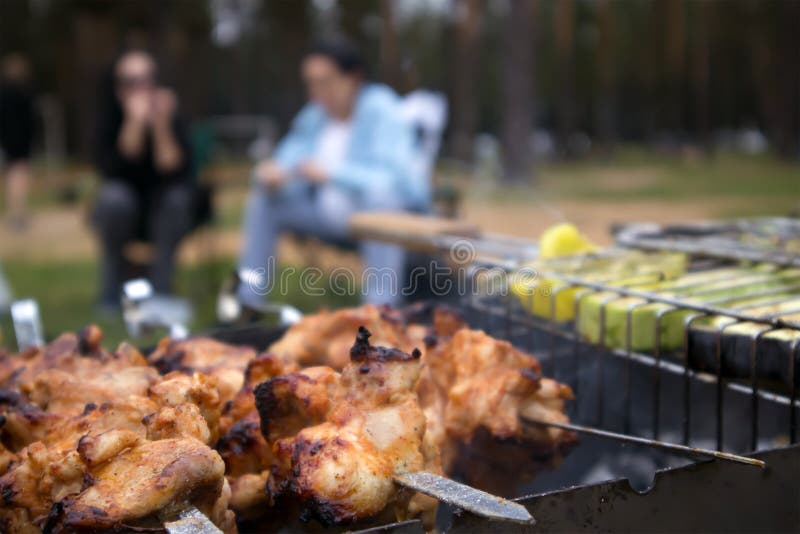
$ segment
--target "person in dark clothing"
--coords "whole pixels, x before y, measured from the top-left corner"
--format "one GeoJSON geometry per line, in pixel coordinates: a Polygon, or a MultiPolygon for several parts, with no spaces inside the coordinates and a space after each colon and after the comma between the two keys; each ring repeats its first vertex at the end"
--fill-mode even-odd
{"type": "Polygon", "coordinates": [[[157,85],[155,60],[144,51],[128,51],[119,56],[106,82],[106,109],[99,116],[95,146],[95,162],[103,180],[95,207],[94,220],[102,243],[101,305],[108,308],[117,307],[126,268],[123,250],[127,243],[141,239],[152,241],[155,249],[155,258],[151,267],[150,280],[157,292],[169,294],[174,267],[174,257],[179,241],[192,229],[194,185],[188,127],[177,115],[177,100],[173,91],[157,85]]]}
{"type": "Polygon", "coordinates": [[[0,79],[0,150],[3,154],[6,162],[6,199],[8,220],[13,229],[19,230],[25,227],[27,219],[27,200],[30,177],[30,159],[34,130],[34,106],[29,84],[29,70],[28,63],[24,57],[18,54],[10,54],[2,60],[2,75],[0,79]]]}

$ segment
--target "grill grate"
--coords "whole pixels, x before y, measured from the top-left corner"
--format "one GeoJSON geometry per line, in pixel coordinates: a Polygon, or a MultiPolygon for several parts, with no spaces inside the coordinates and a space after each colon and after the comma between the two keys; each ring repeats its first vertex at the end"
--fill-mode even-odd
{"type": "Polygon", "coordinates": [[[665,226],[650,224],[635,224],[621,228],[616,235],[617,242],[622,245],[648,250],[667,250],[684,252],[698,256],[737,260],[764,261],[783,266],[800,266],[800,218],[765,217],[764,218],[742,219],[723,222],[703,222],[665,226]]]}
{"type": "MultiPolygon", "coordinates": [[[[794,374],[800,343],[795,342],[787,362],[787,382],[763,384],[754,373],[750,380],[727,378],[719,364],[715,372],[697,371],[691,367],[690,358],[665,357],[660,341],[660,318],[681,308],[670,308],[658,313],[654,331],[655,349],[652,354],[636,352],[630,349],[631,319],[626,324],[628,347],[620,349],[607,348],[602,337],[596,345],[582,341],[573,324],[562,324],[532,316],[510,297],[473,296],[462,302],[473,327],[482,328],[536,354],[542,363],[544,373],[569,384],[575,392],[577,399],[572,415],[582,421],[611,430],[628,433],[646,426],[650,430],[639,435],[657,440],[674,437],[675,414],[680,411],[680,441],[686,445],[692,445],[693,421],[709,420],[693,413],[696,404],[708,398],[694,399],[695,388],[713,389],[715,437],[714,444],[717,449],[740,453],[766,448],[773,443],[767,442],[759,448],[759,437],[778,442],[785,436],[786,441],[796,442],[797,418],[797,386],[794,374]],[[739,422],[749,422],[750,438],[747,444],[725,445],[724,434],[726,410],[725,404],[729,395],[740,402],[743,396],[750,397],[749,414],[737,413],[739,422]],[[760,432],[761,402],[785,419],[784,432],[774,428],[770,436],[760,432]],[[634,410],[642,420],[642,404],[648,405],[650,422],[644,426],[640,421],[634,426],[634,410]],[[617,410],[618,421],[609,421],[608,401],[621,408],[617,410]],[[672,415],[673,428],[664,428],[665,411],[672,415]],[[582,401],[588,396],[592,402],[582,401]]],[[[758,360],[760,342],[766,329],[752,337],[751,358],[753,362],[758,360]]],[[[689,328],[695,320],[706,315],[699,313],[688,316],[684,352],[690,344],[689,328]]],[[[731,323],[716,331],[717,361],[721,360],[722,335],[731,323]]]]}
{"type": "MultiPolygon", "coordinates": [[[[726,524],[754,525],[786,531],[787,525],[800,526],[796,512],[776,518],[770,513],[767,522],[763,513],[771,508],[792,510],[799,447],[786,447],[796,441],[797,390],[794,379],[794,367],[799,356],[796,342],[787,361],[787,381],[778,383],[726,377],[719,367],[712,372],[698,371],[681,354],[690,349],[689,325],[707,313],[700,311],[687,318],[686,340],[677,354],[655,349],[652,354],[630,350],[631,328],[630,314],[626,326],[627,346],[617,350],[605,346],[602,339],[592,345],[581,338],[574,323],[557,323],[553,305],[550,318],[535,317],[512,295],[479,294],[462,297],[460,304],[473,328],[481,328],[535,354],[541,361],[544,374],[571,385],[576,395],[569,414],[574,422],[618,433],[749,455],[764,459],[771,474],[768,483],[759,468],[703,461],[646,447],[582,436],[579,445],[554,469],[542,472],[517,494],[532,496],[520,499],[540,522],[534,530],[567,532],[610,529],[647,530],[658,524],[660,529],[690,530],[682,516],[694,514],[697,531],[716,529],[726,524]],[[749,501],[741,510],[730,510],[730,502],[749,501]],[[775,479],[775,470],[788,473],[775,479]],[[716,497],[707,495],[713,486],[716,497]],[[718,515],[723,507],[727,516],[718,515]]],[[[468,515],[455,517],[450,532],[469,532],[491,526],[468,515]]],[[[752,356],[758,359],[763,334],[752,338],[752,356]]],[[[585,290],[585,296],[605,290],[614,291],[619,288],[602,285],[585,290]]],[[[661,311],[658,320],[675,311],[678,306],[661,311]]],[[[720,349],[724,328],[716,333],[720,349]]],[[[571,285],[556,290],[566,291],[571,285]]]]}
{"type": "MultiPolygon", "coordinates": [[[[765,316],[747,312],[749,306],[723,307],[724,300],[716,300],[713,306],[688,300],[706,292],[701,285],[684,292],[681,299],[637,289],[636,284],[624,286],[619,280],[592,281],[552,271],[538,273],[541,277],[562,283],[550,296],[550,318],[532,316],[507,290],[501,295],[471,295],[462,299],[462,308],[474,310],[472,325],[488,329],[540,355],[545,373],[566,381],[575,389],[578,397],[584,396],[581,377],[593,372],[594,407],[593,424],[603,427],[610,386],[623,407],[620,430],[628,434],[632,429],[633,406],[641,403],[642,399],[632,394],[633,366],[649,368],[649,386],[643,389],[650,392],[652,439],[662,439],[662,403],[664,376],[680,377],[682,421],[681,441],[688,446],[691,442],[693,414],[693,390],[696,383],[712,385],[715,390],[714,401],[715,445],[720,450],[724,449],[725,403],[727,394],[750,395],[749,427],[751,436],[747,448],[736,447],[742,452],[759,449],[760,401],[782,407],[787,411],[785,433],[787,441],[797,441],[797,382],[795,372],[800,346],[800,325],[775,314],[765,316]],[[753,323],[760,326],[748,339],[748,377],[729,377],[723,359],[723,339],[732,326],[753,323]],[[767,333],[785,331],[795,333],[782,365],[781,380],[763,380],[759,366],[767,333]],[[693,363],[692,346],[695,323],[710,317],[719,317],[712,332],[714,352],[713,369],[698,370],[693,363]],[[634,351],[632,347],[633,315],[636,310],[653,304],[665,305],[655,315],[652,334],[653,350],[648,353],[634,351]],[[623,348],[611,348],[605,340],[608,305],[626,297],[636,298],[626,308],[623,348]],[[602,296],[599,313],[599,339],[593,344],[583,341],[579,335],[580,305],[592,294],[602,296]],[[666,317],[679,312],[685,314],[683,348],[666,354],[661,342],[662,323],[666,317]],[[556,305],[559,293],[578,289],[575,298],[575,321],[559,322],[556,316],[556,305]],[[608,381],[607,363],[610,357],[621,361],[621,372],[608,381]],[[571,368],[573,376],[565,374],[565,368],[571,368]],[[587,358],[592,370],[586,372],[587,358]],[[491,328],[501,322],[502,328],[491,328]]],[[[775,295],[775,289],[762,289],[738,294],[735,300],[775,295]]],[[[782,297],[766,300],[771,303],[788,302],[799,297],[782,297]]],[[[533,309],[533,295],[526,308],[533,309]]]]}
{"type": "MultiPolygon", "coordinates": [[[[524,302],[508,290],[509,276],[533,257],[528,246],[494,246],[489,238],[472,241],[476,260],[468,272],[472,288],[484,288],[455,297],[468,323],[537,356],[546,375],[572,386],[577,399],[568,406],[572,422],[616,433],[739,454],[750,454],[767,462],[767,470],[719,461],[708,462],[646,446],[585,435],[559,466],[547,466],[523,487],[509,479],[509,494],[530,495],[519,499],[539,521],[535,528],[504,525],[503,530],[563,532],[629,530],[695,531],[750,530],[797,531],[800,527],[796,498],[800,476],[800,447],[797,443],[798,381],[797,365],[800,358],[800,324],[783,316],[798,313],[791,305],[779,313],[758,314],[758,306],[789,304],[800,297],[800,272],[789,271],[781,290],[756,284],[769,280],[770,275],[753,271],[747,280],[757,287],[741,291],[736,298],[711,298],[700,304],[690,299],[710,294],[705,283],[687,282],[673,286],[675,295],[666,296],[649,290],[646,283],[608,275],[600,279],[559,273],[563,260],[549,261],[539,276],[560,282],[550,296],[548,314],[531,314],[532,301],[524,302]],[[652,322],[652,350],[635,349],[635,315],[642,307],[659,305],[652,322]],[[588,340],[581,333],[581,306],[591,297],[600,296],[598,339],[588,340]],[[609,307],[627,298],[620,335],[623,343],[614,346],[606,336],[609,307]],[[663,346],[664,325],[680,316],[684,334],[678,349],[663,346]],[[558,297],[574,291],[572,320],[558,320],[558,297]],[[773,332],[791,333],[775,357],[773,332]],[[731,344],[745,355],[743,362],[730,362],[731,344]],[[756,326],[745,335],[736,334],[736,327],[749,323],[756,326]],[[710,347],[710,358],[697,358],[700,344],[710,347]]],[[[796,227],[786,223],[773,235],[768,224],[755,225],[757,238],[741,246],[742,224],[716,233],[710,224],[702,232],[687,226],[686,235],[649,243],[620,240],[625,245],[683,251],[692,254],[690,273],[720,273],[715,282],[735,284],[743,280],[733,267],[742,259],[773,265],[772,271],[800,264],[783,250],[796,227]]],[[[498,525],[467,514],[455,514],[450,524],[438,525],[443,532],[493,531],[498,525]]],[[[464,237],[422,238],[421,249],[449,251],[464,237]]],[[[373,532],[422,531],[418,521],[381,526],[373,532]]],[[[596,257],[614,257],[620,250],[603,251],[596,257]]]]}
{"type": "MultiPolygon", "coordinates": [[[[742,291],[734,298],[715,297],[699,303],[690,299],[710,293],[703,283],[677,285],[675,295],[666,296],[648,290],[647,284],[609,276],[600,279],[559,273],[560,260],[547,261],[548,271],[537,275],[560,282],[550,296],[550,313],[532,314],[533,301],[524,302],[508,291],[508,276],[532,258],[528,252],[500,254],[482,241],[474,241],[476,259],[471,278],[496,276],[502,283],[472,283],[485,290],[457,297],[467,322],[538,356],[545,374],[570,385],[577,395],[568,413],[574,422],[616,433],[753,456],[766,460],[767,470],[721,462],[704,462],[656,449],[586,436],[556,469],[545,470],[516,494],[532,496],[520,498],[540,523],[532,530],[571,532],[582,530],[798,530],[800,523],[796,502],[800,447],[797,443],[798,378],[796,370],[800,356],[800,323],[784,316],[799,313],[791,303],[800,299],[800,272],[789,271],[782,289],[760,286],[742,291]],[[652,350],[635,349],[635,314],[641,307],[660,306],[652,319],[652,350]],[[588,340],[580,334],[581,304],[600,294],[598,339],[588,340]],[[606,337],[609,306],[630,298],[624,309],[620,344],[612,345],[606,337]],[[666,348],[662,342],[663,326],[678,317],[682,320],[683,338],[678,349],[666,348]],[[574,292],[574,320],[559,320],[557,305],[559,295],[574,292]],[[758,314],[759,307],[785,305],[779,313],[758,314]],[[774,332],[789,333],[775,354],[774,332]],[[710,349],[710,358],[697,358],[698,344],[710,349]],[[732,346],[745,355],[743,361],[731,361],[732,346]],[[743,324],[755,325],[745,335],[736,332],[743,324]]],[[[622,232],[619,243],[636,248],[689,252],[691,273],[721,272],[716,282],[736,284],[743,281],[733,269],[742,259],[772,265],[773,271],[800,266],[800,259],[792,251],[800,231],[797,220],[766,220],[670,228],[670,232],[622,232]]],[[[450,532],[484,531],[494,526],[469,515],[455,515],[450,532]]],[[[438,236],[436,246],[441,251],[451,250],[458,237],[438,236]]],[[[755,272],[749,280],[755,284],[769,279],[769,275],[755,272]]],[[[614,256],[618,250],[607,250],[596,256],[614,256]]]]}

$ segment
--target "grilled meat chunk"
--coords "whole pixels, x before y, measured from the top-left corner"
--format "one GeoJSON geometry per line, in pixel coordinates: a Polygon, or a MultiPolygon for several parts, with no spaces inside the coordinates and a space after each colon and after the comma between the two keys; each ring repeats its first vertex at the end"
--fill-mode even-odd
{"type": "MultiPolygon", "coordinates": [[[[522,447],[530,458],[556,454],[576,441],[575,435],[559,429],[524,425],[520,418],[527,416],[541,420],[567,423],[569,419],[564,412],[565,402],[574,398],[570,387],[547,378],[542,378],[539,362],[532,356],[515,349],[510,343],[492,338],[480,330],[459,329],[450,337],[442,337],[427,345],[422,358],[423,372],[417,388],[425,412],[431,446],[440,449],[445,472],[469,476],[455,470],[464,451],[469,450],[473,458],[483,456],[490,458],[512,453],[510,448],[522,447]]],[[[515,469],[525,467],[522,461],[515,469]]],[[[510,474],[497,472],[498,477],[510,474]]]]}
{"type": "Polygon", "coordinates": [[[198,406],[186,403],[158,408],[151,399],[132,397],[128,402],[87,407],[86,412],[68,419],[60,428],[55,428],[42,440],[31,444],[20,451],[17,462],[0,478],[0,492],[4,497],[4,507],[0,508],[0,529],[4,532],[21,532],[46,527],[50,530],[101,530],[144,522],[160,521],[159,516],[191,503],[210,513],[214,511],[217,524],[231,531],[233,515],[226,512],[229,493],[224,476],[224,464],[220,456],[205,444],[210,432],[198,406]]]}
{"type": "Polygon", "coordinates": [[[148,361],[160,371],[165,374],[172,371],[179,371],[188,373],[197,372],[216,378],[221,401],[224,403],[232,399],[235,395],[244,385],[244,373],[250,361],[254,359],[256,355],[255,350],[247,347],[237,347],[203,337],[196,337],[179,341],[173,341],[167,338],[161,341],[155,351],[149,356],[148,361]]]}
{"type": "Polygon", "coordinates": [[[221,435],[216,448],[225,461],[227,478],[230,483],[232,494],[230,506],[240,518],[256,517],[263,514],[272,504],[265,490],[266,482],[269,478],[269,471],[274,459],[271,445],[265,439],[260,430],[260,420],[255,404],[253,389],[257,384],[275,376],[297,371],[300,367],[293,362],[281,359],[271,354],[266,353],[260,355],[250,362],[244,375],[245,384],[241,390],[225,405],[220,423],[221,435]]]}
{"type": "MultiPolygon", "coordinates": [[[[301,505],[303,518],[318,520],[325,525],[344,524],[376,515],[393,503],[400,517],[408,516],[410,495],[398,489],[393,480],[395,474],[425,469],[440,472],[435,458],[426,458],[424,450],[425,419],[414,389],[419,375],[419,351],[408,354],[396,349],[373,347],[368,343],[370,333],[362,326],[355,344],[349,352],[351,361],[339,375],[328,368],[310,368],[303,372],[271,379],[256,388],[256,402],[262,421],[262,429],[267,439],[274,442],[275,463],[268,486],[272,498],[279,502],[295,502],[301,505]]],[[[417,511],[432,511],[436,501],[428,500],[428,507],[415,503],[417,511]]]]}
{"type": "Polygon", "coordinates": [[[226,500],[224,472],[224,463],[217,453],[196,439],[184,438],[127,443],[123,451],[89,472],[91,484],[75,496],[60,500],[55,512],[48,517],[48,526],[55,531],[103,530],[135,525],[142,520],[167,518],[192,504],[218,524],[231,530],[230,518],[224,513],[225,507],[219,500],[226,500]],[[219,510],[224,512],[219,518],[219,510]]]}
{"type": "Polygon", "coordinates": [[[375,345],[398,348],[407,352],[413,350],[412,342],[405,332],[406,324],[401,316],[384,307],[365,305],[360,307],[331,311],[321,311],[313,315],[306,316],[299,322],[288,329],[284,336],[268,348],[268,352],[283,358],[288,358],[303,366],[325,365],[340,370],[349,363],[349,352],[353,337],[359,326],[365,326],[373,335],[375,345]]]}
{"type": "Polygon", "coordinates": [[[2,360],[2,369],[16,368],[6,376],[5,389],[0,390],[1,430],[3,443],[12,450],[2,449],[0,475],[0,532],[79,531],[99,531],[161,524],[163,517],[188,504],[197,505],[225,531],[236,531],[232,513],[228,509],[229,489],[224,476],[224,463],[219,455],[207,445],[216,441],[221,409],[215,378],[198,374],[173,373],[163,377],[133,348],[124,344],[113,354],[99,347],[100,330],[88,327],[79,336],[65,335],[46,347],[2,360]]]}
{"type": "Polygon", "coordinates": [[[44,347],[32,348],[19,354],[0,354],[0,387],[15,387],[21,384],[31,382],[42,372],[49,369],[54,369],[77,374],[89,374],[99,371],[111,373],[118,370],[134,366],[146,366],[146,360],[136,349],[126,343],[121,344],[117,351],[110,353],[101,346],[102,332],[96,325],[90,325],[81,330],[78,334],[66,333],[44,347]]]}
{"type": "Polygon", "coordinates": [[[102,333],[96,326],[62,336],[48,346],[15,355],[0,355],[0,532],[83,531],[155,527],[186,504],[196,505],[226,532],[235,530],[232,509],[245,520],[271,510],[273,521],[298,506],[304,518],[339,525],[392,514],[398,519],[422,514],[430,527],[437,502],[395,486],[394,475],[423,469],[453,475],[498,493],[496,475],[512,472],[516,479],[533,456],[554,455],[571,443],[575,436],[560,430],[520,425],[521,416],[565,422],[564,402],[572,397],[569,388],[542,376],[537,360],[481,332],[468,330],[458,314],[444,308],[416,307],[404,310],[365,306],[307,316],[262,355],[201,337],[178,342],[162,341],[148,360],[126,343],[111,353],[101,347],[102,333]]]}
{"type": "Polygon", "coordinates": [[[154,369],[146,366],[146,360],[135,348],[124,343],[112,354],[99,345],[103,334],[97,326],[88,326],[78,334],[64,334],[48,345],[15,355],[4,355],[0,361],[0,416],[5,422],[0,428],[0,438],[13,451],[42,438],[55,426],[72,416],[81,413],[89,402],[97,404],[125,399],[133,395],[146,395],[149,386],[159,380],[159,373],[154,369]]]}

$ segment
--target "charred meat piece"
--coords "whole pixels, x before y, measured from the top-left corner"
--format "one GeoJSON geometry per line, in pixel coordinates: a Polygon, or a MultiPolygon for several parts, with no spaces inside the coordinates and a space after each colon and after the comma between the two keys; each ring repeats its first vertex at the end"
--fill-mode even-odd
{"type": "Polygon", "coordinates": [[[206,443],[212,445],[216,442],[220,432],[219,430],[222,406],[216,379],[200,373],[186,374],[175,372],[166,375],[158,382],[149,387],[147,396],[161,406],[169,406],[190,405],[196,407],[208,428],[208,438],[201,440],[206,443]]]}
{"type": "MultiPolygon", "coordinates": [[[[417,389],[426,414],[430,444],[441,451],[445,472],[454,473],[456,465],[465,465],[459,458],[466,449],[470,454],[491,458],[504,452],[519,454],[511,449],[517,446],[528,452],[528,457],[542,457],[559,453],[576,441],[575,435],[560,429],[525,425],[519,420],[522,415],[542,420],[567,423],[569,419],[564,412],[565,402],[574,398],[571,389],[565,385],[541,376],[541,367],[535,358],[514,348],[510,343],[493,338],[481,331],[461,329],[450,337],[443,337],[426,347],[422,360],[423,370],[417,389]],[[481,435],[482,439],[474,441],[475,435],[481,435]]],[[[497,472],[498,476],[514,479],[516,474],[497,472]]],[[[523,468],[524,462],[515,468],[523,468]]]]}
{"type": "MultiPolygon", "coordinates": [[[[227,473],[233,492],[232,505],[238,514],[244,517],[263,513],[269,500],[265,492],[255,493],[256,480],[265,481],[273,462],[272,445],[279,438],[293,435],[302,428],[323,422],[329,410],[334,388],[338,388],[339,375],[333,368],[340,370],[348,361],[353,338],[361,324],[375,333],[376,344],[394,347],[410,352],[416,346],[421,346],[426,338],[450,333],[446,328],[440,331],[433,327],[412,323],[417,320],[434,318],[434,324],[447,324],[447,319],[453,324],[464,325],[454,312],[428,306],[424,309],[399,310],[386,307],[364,306],[359,308],[321,313],[309,316],[292,328],[266,352],[250,362],[245,373],[244,386],[225,404],[220,424],[220,438],[216,448],[226,461],[227,473]],[[264,434],[257,429],[260,419],[256,411],[253,390],[255,385],[274,377],[281,377],[272,383],[269,394],[265,393],[262,402],[269,404],[272,415],[264,434]],[[318,364],[327,367],[307,367],[301,371],[301,366],[318,364]]],[[[182,366],[186,361],[185,355],[179,354],[171,361],[182,366]]],[[[153,355],[151,361],[162,361],[165,356],[153,355]]],[[[173,345],[164,353],[173,352],[179,345],[173,345]]]]}
{"type": "Polygon", "coordinates": [[[394,313],[389,309],[370,305],[366,305],[361,307],[334,311],[321,311],[313,315],[305,316],[301,321],[289,328],[282,338],[269,347],[268,352],[295,361],[303,366],[325,365],[340,370],[349,363],[348,353],[355,333],[360,326],[365,326],[373,335],[374,343],[381,346],[392,347],[409,352],[414,348],[413,343],[406,334],[406,324],[401,316],[394,313]]]}
{"type": "Polygon", "coordinates": [[[16,461],[0,479],[0,491],[5,503],[0,509],[0,528],[3,532],[104,530],[138,525],[147,526],[161,521],[160,517],[189,504],[198,506],[222,528],[233,531],[233,514],[227,511],[228,490],[222,458],[206,444],[210,432],[198,406],[190,403],[159,406],[155,399],[133,396],[126,402],[87,406],[82,414],[69,418],[44,437],[21,450],[16,461]]]}
{"type": "MultiPolygon", "coordinates": [[[[162,342],[159,350],[150,357],[165,371],[172,369],[162,382],[150,388],[150,395],[171,403],[188,402],[198,406],[209,427],[210,433],[209,443],[214,444],[226,464],[226,475],[233,489],[232,507],[246,516],[251,510],[238,508],[245,505],[263,509],[267,498],[263,483],[257,491],[253,483],[235,483],[238,477],[249,474],[248,481],[268,469],[273,459],[271,448],[261,434],[252,389],[256,383],[278,374],[298,370],[296,364],[284,362],[267,353],[250,360],[242,371],[243,360],[254,353],[248,349],[240,349],[202,338],[197,338],[184,342],[174,343],[167,341],[162,342]],[[223,402],[218,386],[220,380],[234,379],[244,383],[233,397],[223,402]],[[204,369],[214,373],[211,377],[198,373],[190,374],[195,368],[204,369]],[[226,361],[220,358],[228,353],[234,355],[226,369],[226,361]],[[197,383],[198,377],[202,378],[206,388],[197,383]],[[247,494],[237,495],[241,490],[247,494]]],[[[222,386],[223,391],[230,391],[233,381],[222,386]]],[[[152,423],[164,425],[163,416],[152,423]]],[[[172,414],[176,420],[180,420],[179,414],[172,414]]]]}
{"type": "Polygon", "coordinates": [[[392,505],[400,517],[407,517],[412,509],[417,512],[433,512],[435,501],[417,499],[412,507],[409,501],[411,496],[397,487],[393,480],[395,474],[426,469],[440,473],[436,457],[427,457],[423,446],[425,419],[414,388],[419,376],[419,350],[409,354],[399,350],[371,346],[368,341],[370,334],[363,326],[349,353],[351,360],[336,380],[332,370],[313,368],[313,377],[299,373],[272,379],[256,387],[256,401],[266,438],[274,443],[275,463],[268,486],[272,498],[279,503],[298,503],[305,519],[316,519],[325,525],[345,524],[376,515],[392,505]]]}
{"type": "Polygon", "coordinates": [[[216,447],[225,462],[227,479],[230,483],[232,493],[230,505],[239,518],[248,518],[257,517],[264,514],[271,504],[265,489],[273,459],[272,447],[265,439],[260,430],[260,419],[256,408],[253,390],[256,385],[275,376],[298,371],[300,367],[293,362],[285,361],[271,354],[263,353],[250,362],[244,375],[245,384],[232,400],[226,402],[222,415],[220,425],[221,436],[216,447]]]}
{"type": "Polygon", "coordinates": [[[256,401],[260,414],[269,414],[269,417],[261,417],[261,431],[266,439],[271,443],[283,437],[292,436],[302,429],[322,422],[330,411],[332,402],[340,388],[340,374],[329,367],[308,367],[300,372],[275,377],[256,388],[256,401]]]}
{"type": "Polygon", "coordinates": [[[256,354],[254,349],[246,347],[237,347],[203,337],[196,337],[180,341],[162,340],[155,351],[149,356],[148,361],[160,371],[165,374],[172,371],[179,371],[187,373],[200,372],[209,376],[216,378],[221,399],[223,403],[231,400],[244,384],[244,374],[250,361],[254,359],[256,354]]]}
{"type": "Polygon", "coordinates": [[[70,417],[80,414],[88,404],[122,401],[132,396],[146,396],[149,387],[160,379],[158,372],[147,365],[144,357],[130,345],[123,344],[112,354],[94,345],[101,336],[94,328],[86,327],[80,336],[65,334],[47,346],[21,354],[8,356],[3,364],[18,369],[0,390],[0,415],[5,422],[0,429],[0,437],[5,444],[14,450],[43,439],[54,428],[70,417]]]}
{"type": "Polygon", "coordinates": [[[4,359],[3,366],[16,368],[0,391],[2,443],[0,479],[0,532],[79,531],[100,531],[157,526],[162,523],[162,517],[190,504],[201,509],[224,530],[234,531],[233,513],[228,510],[230,491],[224,476],[224,464],[219,454],[209,447],[218,435],[221,406],[215,378],[197,374],[173,373],[163,377],[133,348],[125,344],[112,354],[99,347],[101,332],[89,327],[78,336],[64,335],[46,347],[4,359]]]}
{"type": "Polygon", "coordinates": [[[138,351],[124,342],[113,354],[109,352],[100,345],[103,335],[102,331],[97,325],[89,325],[77,333],[65,333],[49,344],[43,347],[32,348],[18,354],[0,353],[0,387],[13,387],[34,379],[41,372],[48,369],[57,369],[69,372],[90,371],[102,369],[108,372],[132,366],[142,366],[147,364],[144,358],[138,351]]]}
{"type": "Polygon", "coordinates": [[[89,486],[75,496],[62,499],[55,508],[56,512],[48,517],[48,527],[57,532],[70,532],[84,530],[98,531],[136,525],[149,519],[161,522],[161,517],[167,517],[190,505],[195,506],[219,525],[229,530],[233,528],[231,517],[225,512],[227,501],[224,474],[224,463],[217,453],[198,440],[184,438],[147,441],[132,445],[90,471],[89,486]]]}

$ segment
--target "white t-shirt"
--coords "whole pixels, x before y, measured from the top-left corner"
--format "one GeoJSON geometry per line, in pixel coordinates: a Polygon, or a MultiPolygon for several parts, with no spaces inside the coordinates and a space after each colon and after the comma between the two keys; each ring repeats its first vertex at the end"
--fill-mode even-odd
{"type": "Polygon", "coordinates": [[[330,120],[324,128],[318,139],[314,157],[315,162],[329,173],[335,172],[344,162],[347,152],[351,135],[351,122],[330,120]]]}

